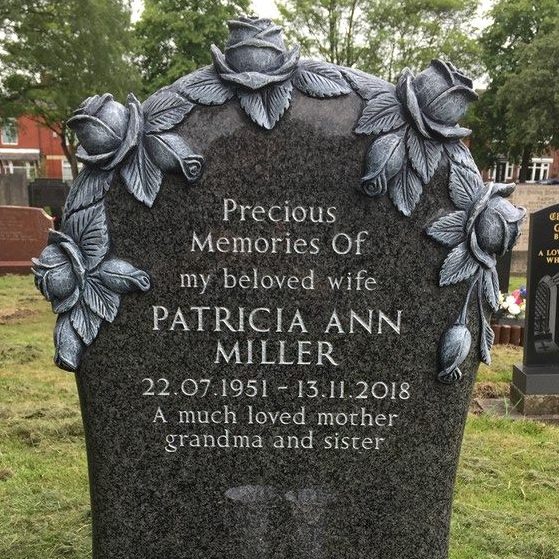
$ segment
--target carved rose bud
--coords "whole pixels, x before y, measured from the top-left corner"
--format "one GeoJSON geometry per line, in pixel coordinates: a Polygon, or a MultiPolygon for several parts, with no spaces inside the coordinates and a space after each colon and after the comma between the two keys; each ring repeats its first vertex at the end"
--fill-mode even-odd
{"type": "Polygon", "coordinates": [[[377,196],[386,194],[388,182],[403,168],[406,153],[402,136],[397,133],[391,133],[381,137],[372,144],[367,155],[366,168],[372,170],[362,178],[362,188],[364,192],[370,196],[377,196]]]}
{"type": "Polygon", "coordinates": [[[448,139],[457,139],[468,135],[472,131],[457,126],[457,122],[463,117],[470,103],[477,99],[477,95],[473,89],[473,82],[451,64],[447,64],[439,60],[433,60],[428,68],[414,77],[413,73],[409,69],[405,69],[399,79],[397,87],[397,96],[406,108],[421,133],[428,138],[437,137],[448,139]]]}
{"type": "Polygon", "coordinates": [[[51,231],[49,238],[50,244],[46,247],[38,258],[32,258],[33,267],[32,271],[35,275],[35,284],[46,299],[51,302],[54,313],[62,313],[71,309],[76,303],[80,296],[80,290],[83,286],[85,270],[85,263],[79,248],[71,238],[59,232],[51,231]]]}
{"type": "Polygon", "coordinates": [[[439,368],[438,379],[442,382],[449,384],[461,379],[462,373],[459,367],[465,360],[470,350],[471,342],[471,335],[468,329],[464,324],[456,323],[444,333],[439,342],[439,368]]]}
{"type": "Polygon", "coordinates": [[[136,290],[146,291],[149,290],[151,283],[149,275],[145,272],[118,258],[109,258],[101,263],[97,272],[97,275],[104,285],[115,293],[120,294],[124,294],[136,290]]]}
{"type": "Polygon", "coordinates": [[[133,95],[129,96],[127,107],[115,101],[110,93],[91,97],[85,100],[79,108],[74,112],[74,116],[68,120],[67,124],[76,134],[80,143],[76,156],[80,161],[100,168],[104,170],[110,170],[120,163],[129,152],[137,143],[140,130],[140,105],[138,101],[133,95]]]}
{"type": "Polygon", "coordinates": [[[230,34],[224,54],[216,46],[212,45],[212,54],[214,65],[221,78],[253,90],[259,89],[269,84],[284,81],[292,75],[297,65],[299,57],[299,48],[296,47],[288,53],[283,40],[282,28],[273,24],[271,20],[251,17],[243,17],[228,22],[230,34]]]}
{"type": "Polygon", "coordinates": [[[515,185],[494,183],[489,185],[485,190],[483,195],[470,208],[466,225],[466,230],[469,240],[470,249],[477,260],[488,267],[492,267],[494,263],[494,255],[502,255],[513,247],[520,234],[520,228],[527,211],[521,207],[516,207],[505,198],[515,190],[515,185]]]}
{"type": "Polygon", "coordinates": [[[204,160],[202,156],[194,153],[185,141],[179,136],[173,133],[161,133],[156,135],[146,135],[146,141],[149,151],[157,165],[164,172],[178,173],[182,172],[189,181],[196,181],[202,174],[204,160]]]}

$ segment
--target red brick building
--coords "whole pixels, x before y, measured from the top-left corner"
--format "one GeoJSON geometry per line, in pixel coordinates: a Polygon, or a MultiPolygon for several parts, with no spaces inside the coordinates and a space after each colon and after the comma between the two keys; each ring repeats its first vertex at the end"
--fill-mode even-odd
{"type": "MultiPolygon", "coordinates": [[[[554,177],[559,177],[559,150],[555,150],[533,158],[529,169],[527,183],[534,183],[554,177]]],[[[509,162],[504,158],[496,162],[495,166],[482,172],[483,178],[486,180],[498,182],[519,182],[520,165],[509,162]]]]}
{"type": "Polygon", "coordinates": [[[16,119],[10,119],[0,127],[0,174],[11,174],[15,172],[25,172],[29,180],[38,177],[71,180],[71,172],[70,167],[64,155],[58,136],[48,128],[27,117],[23,116],[16,119]]]}
{"type": "MultiPolygon", "coordinates": [[[[72,180],[70,166],[65,157],[58,137],[51,130],[28,117],[21,117],[9,121],[0,128],[0,174],[10,174],[16,172],[25,172],[29,180],[38,177],[45,178],[62,179],[66,181],[72,180]]],[[[527,182],[533,183],[553,177],[559,177],[559,149],[532,159],[532,163],[529,169],[529,178],[527,182]]],[[[501,182],[517,182],[520,170],[520,165],[509,162],[503,157],[493,168],[482,171],[483,180],[501,182]]]]}

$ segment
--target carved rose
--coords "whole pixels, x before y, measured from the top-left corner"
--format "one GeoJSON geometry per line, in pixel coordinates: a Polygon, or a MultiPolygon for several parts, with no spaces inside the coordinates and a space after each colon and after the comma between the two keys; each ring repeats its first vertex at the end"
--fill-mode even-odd
{"type": "Polygon", "coordinates": [[[413,73],[409,69],[405,69],[399,79],[396,90],[397,96],[408,112],[421,134],[428,138],[458,139],[468,135],[471,131],[465,128],[458,127],[457,123],[465,113],[469,104],[477,99],[477,95],[473,89],[473,82],[461,73],[451,64],[447,64],[439,60],[433,60],[428,68],[414,77],[413,73]]]}
{"type": "Polygon", "coordinates": [[[76,303],[79,297],[80,291],[84,284],[85,266],[84,258],[79,248],[70,237],[59,232],[52,231],[49,236],[49,244],[43,251],[38,259],[34,258],[32,260],[34,266],[33,271],[35,275],[35,284],[46,299],[51,302],[54,313],[62,313],[71,309],[76,303]]]}
{"type": "Polygon", "coordinates": [[[137,290],[146,291],[150,288],[150,279],[147,273],[120,259],[108,256],[109,242],[105,211],[101,202],[78,211],[65,218],[61,232],[49,231],[49,244],[38,258],[32,259],[36,286],[52,305],[54,312],[59,314],[55,331],[55,342],[56,348],[55,361],[60,368],[73,371],[77,369],[86,346],[90,345],[97,335],[103,319],[111,323],[116,316],[122,294],[137,290]]]}
{"type": "Polygon", "coordinates": [[[491,184],[485,187],[478,178],[479,183],[472,200],[465,197],[465,190],[459,191],[457,187],[462,186],[454,170],[451,174],[451,196],[460,210],[439,218],[427,231],[429,235],[446,246],[453,247],[442,268],[440,281],[441,285],[456,283],[472,276],[481,268],[491,272],[496,266],[496,255],[501,255],[512,248],[520,233],[520,226],[527,211],[523,208],[514,206],[504,198],[512,194],[515,184],[491,184]]]}
{"type": "Polygon", "coordinates": [[[228,22],[230,34],[224,54],[214,44],[211,48],[214,66],[222,79],[245,87],[251,90],[256,90],[270,84],[284,81],[291,77],[297,66],[299,58],[299,47],[288,52],[284,44],[281,27],[274,25],[271,20],[247,17],[243,17],[228,22]]]}
{"type": "Polygon", "coordinates": [[[510,195],[515,188],[515,184],[499,184],[495,183],[488,186],[483,196],[471,206],[466,223],[466,232],[470,248],[474,256],[479,262],[487,267],[491,267],[495,265],[494,255],[501,255],[513,247],[520,233],[520,225],[526,214],[525,208],[516,207],[504,198],[510,195]]]}
{"type": "MultiPolygon", "coordinates": [[[[509,190],[509,185],[502,185],[494,184],[492,196],[487,202],[484,208],[480,211],[475,220],[475,229],[477,244],[485,253],[501,255],[512,249],[520,234],[520,225],[525,216],[526,210],[516,207],[503,198],[503,187],[509,190]]],[[[474,208],[472,215],[480,209],[474,208]]],[[[477,248],[474,243],[474,249],[477,253],[477,248]]]]}
{"type": "Polygon", "coordinates": [[[449,384],[461,379],[462,373],[459,367],[466,358],[470,350],[471,342],[471,335],[468,329],[464,324],[456,323],[444,333],[440,340],[439,347],[439,368],[438,379],[442,382],[449,384]]]}
{"type": "Polygon", "coordinates": [[[141,127],[141,110],[139,101],[131,94],[128,99],[128,107],[116,102],[111,94],[105,94],[91,97],[85,100],[79,108],[74,112],[74,116],[68,120],[68,125],[76,134],[80,143],[76,156],[81,162],[107,170],[115,168],[126,156],[137,143],[141,127]]]}

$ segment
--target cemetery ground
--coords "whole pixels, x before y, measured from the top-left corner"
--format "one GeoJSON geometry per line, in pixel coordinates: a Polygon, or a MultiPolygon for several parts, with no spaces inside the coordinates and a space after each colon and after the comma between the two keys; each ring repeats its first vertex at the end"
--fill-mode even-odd
{"type": "MultiPolygon", "coordinates": [[[[49,558],[86,559],[90,557],[90,518],[83,430],[73,375],[63,373],[52,364],[52,333],[55,317],[33,285],[31,276],[0,276],[0,558],[5,559],[24,559],[49,558]]],[[[558,499],[559,427],[536,422],[471,414],[468,420],[457,482],[451,538],[451,559],[556,559],[559,555],[559,518],[558,499]]],[[[513,363],[521,360],[521,348],[498,346],[494,349],[492,367],[481,366],[475,393],[480,397],[503,397],[507,392],[513,363]]]]}

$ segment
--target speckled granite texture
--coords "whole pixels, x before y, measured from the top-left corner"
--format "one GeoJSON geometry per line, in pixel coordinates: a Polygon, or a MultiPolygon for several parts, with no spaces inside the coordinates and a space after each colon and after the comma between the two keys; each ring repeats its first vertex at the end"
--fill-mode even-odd
{"type": "MultiPolygon", "coordinates": [[[[447,168],[441,167],[410,219],[400,215],[387,197],[371,199],[357,192],[369,139],[352,134],[363,104],[356,95],[318,101],[295,93],[291,109],[271,132],[257,128],[240,110],[236,100],[218,108],[196,108],[179,131],[207,162],[201,182],[189,187],[179,178],[167,177],[152,209],[145,208],[116,183],[106,198],[114,251],[151,274],[153,290],[125,297],[115,323],[103,325],[99,337],[87,351],[77,375],[86,431],[92,496],[95,559],[247,559],[251,558],[376,559],[446,559],[455,472],[477,361],[473,350],[463,365],[464,379],[450,386],[437,382],[437,345],[442,332],[453,322],[463,303],[468,285],[438,288],[438,274],[448,250],[425,236],[424,228],[438,216],[453,209],[447,193],[447,168]],[[398,413],[394,427],[232,426],[249,435],[306,435],[311,428],[316,442],[328,434],[386,437],[380,450],[242,448],[180,448],[175,454],[164,451],[164,436],[169,433],[222,433],[226,425],[179,425],[176,419],[178,410],[217,410],[225,404],[238,411],[252,405],[259,410],[296,412],[305,406],[308,418],[318,411],[355,411],[363,407],[375,413],[398,413]],[[267,379],[271,385],[296,384],[297,380],[344,380],[348,386],[360,381],[410,382],[411,397],[407,401],[306,398],[271,390],[267,398],[220,398],[210,392],[206,398],[188,398],[174,393],[184,378],[267,379]],[[260,306],[302,310],[309,333],[246,334],[152,330],[152,305],[187,308],[198,305],[254,308],[260,306]],[[373,240],[361,256],[337,256],[326,250],[317,255],[190,253],[192,231],[213,235],[318,237],[324,245],[339,231],[355,235],[365,229],[373,240]],[[309,366],[213,365],[216,342],[265,338],[272,340],[327,340],[333,343],[340,366],[309,366]],[[318,288],[312,291],[212,289],[203,295],[180,287],[180,273],[219,273],[224,266],[237,273],[256,267],[263,273],[306,274],[314,268],[318,288]],[[336,206],[336,223],[328,225],[221,221],[222,198],[233,198],[242,204],[336,206]],[[403,309],[401,335],[325,335],[319,330],[335,307],[341,316],[350,310],[379,309],[391,316],[403,309]],[[331,292],[324,277],[366,269],[379,283],[375,291],[331,292]],[[167,378],[170,383],[170,396],[142,396],[145,378],[167,378]],[[169,423],[152,422],[159,405],[169,423]]],[[[478,320],[471,319],[475,346],[478,320]]]]}

